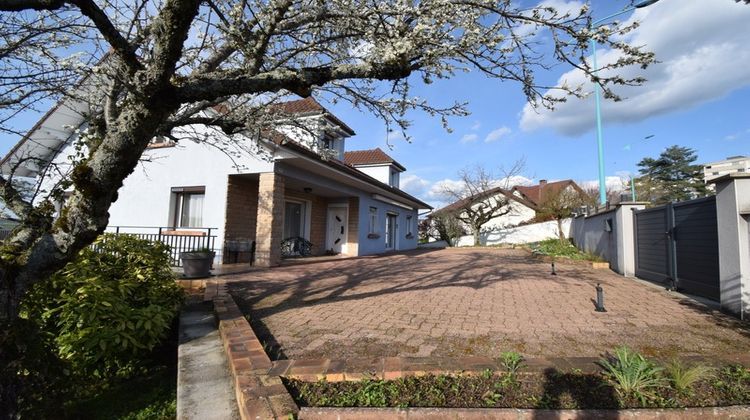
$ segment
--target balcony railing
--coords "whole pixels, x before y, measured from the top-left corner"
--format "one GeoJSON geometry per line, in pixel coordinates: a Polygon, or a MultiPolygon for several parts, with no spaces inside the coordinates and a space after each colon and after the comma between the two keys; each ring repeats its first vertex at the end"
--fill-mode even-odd
{"type": "Polygon", "coordinates": [[[181,267],[180,253],[187,251],[207,249],[215,252],[216,239],[216,235],[211,235],[217,231],[217,228],[191,227],[177,228],[169,227],[129,226],[109,226],[104,232],[120,235],[131,235],[144,240],[162,242],[170,247],[170,256],[172,266],[181,267]]]}

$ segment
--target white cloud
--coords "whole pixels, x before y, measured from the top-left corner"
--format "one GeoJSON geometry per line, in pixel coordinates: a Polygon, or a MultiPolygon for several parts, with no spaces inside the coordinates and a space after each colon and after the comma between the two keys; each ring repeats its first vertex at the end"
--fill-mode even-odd
{"type": "Polygon", "coordinates": [[[480,129],[481,127],[481,122],[479,121],[475,121],[470,128],[471,128],[472,131],[476,131],[480,129]]]}
{"type": "MultiPolygon", "coordinates": [[[[642,86],[613,88],[624,100],[620,102],[605,100],[602,104],[602,115],[606,123],[624,123],[640,121],[650,117],[688,108],[726,95],[734,90],[750,85],[750,48],[750,31],[746,30],[750,15],[750,6],[728,0],[708,2],[697,0],[663,0],[651,6],[636,10],[626,24],[636,19],[642,24],[625,38],[632,45],[640,45],[655,53],[658,61],[645,70],[636,67],[617,70],[624,77],[643,75],[648,81],[642,86]]],[[[566,103],[558,104],[554,111],[544,109],[534,110],[528,103],[521,112],[520,125],[524,131],[547,127],[566,135],[579,135],[593,128],[595,122],[593,96],[582,99],[569,97],[566,103]]],[[[591,86],[579,70],[571,70],[560,77],[558,84],[591,86]]],[[[599,51],[599,63],[613,62],[619,57],[614,51],[599,51]]]]}
{"type": "Polygon", "coordinates": [[[503,126],[490,132],[486,137],[484,141],[486,143],[494,142],[511,133],[511,129],[506,126],[503,126]]]}
{"type": "Polygon", "coordinates": [[[430,185],[430,181],[424,179],[416,175],[412,174],[404,174],[400,179],[400,189],[414,196],[419,197],[423,195],[428,189],[430,185]]]}
{"type": "MultiPolygon", "coordinates": [[[[618,176],[605,176],[605,182],[606,188],[615,191],[622,191],[626,189],[626,184],[630,178],[629,173],[623,172],[618,174],[618,176]]],[[[579,186],[585,189],[599,189],[599,180],[586,180],[577,182],[579,186]]]]}
{"type": "Polygon", "coordinates": [[[464,134],[460,140],[460,142],[463,144],[469,143],[478,140],[478,135],[473,133],[469,133],[471,134],[464,134]]]}

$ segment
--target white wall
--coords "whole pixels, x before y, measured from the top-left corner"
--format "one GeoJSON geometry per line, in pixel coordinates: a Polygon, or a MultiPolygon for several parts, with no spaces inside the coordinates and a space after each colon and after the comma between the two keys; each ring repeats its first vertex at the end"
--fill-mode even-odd
{"type": "Polygon", "coordinates": [[[516,226],[521,223],[529,221],[534,218],[536,214],[534,210],[514,200],[509,200],[509,206],[511,210],[508,214],[498,217],[492,219],[483,226],[483,229],[504,229],[512,226],[516,226]]]}
{"type": "Polygon", "coordinates": [[[370,176],[387,185],[390,185],[390,176],[391,164],[384,164],[386,165],[362,166],[356,166],[356,169],[370,176]]]}
{"type": "MultiPolygon", "coordinates": [[[[521,244],[541,241],[553,238],[558,238],[558,228],[557,221],[549,221],[540,223],[501,229],[492,229],[481,233],[480,240],[482,245],[517,244],[521,244]]],[[[466,235],[459,238],[456,246],[473,246],[474,242],[473,235],[466,235]]],[[[571,219],[565,219],[563,222],[563,233],[565,237],[569,237],[571,226],[571,219]]]]}
{"type": "Polygon", "coordinates": [[[143,156],[152,160],[141,163],[126,180],[118,192],[118,198],[110,209],[109,226],[171,226],[171,187],[190,186],[205,186],[205,195],[203,205],[203,227],[216,228],[217,261],[221,261],[221,252],[224,235],[228,175],[242,173],[272,172],[274,166],[273,162],[257,158],[248,154],[231,158],[215,148],[202,143],[182,141],[177,146],[147,150],[143,156]],[[242,165],[243,170],[238,170],[234,164],[242,165]]]}
{"type": "Polygon", "coordinates": [[[720,299],[722,307],[738,315],[743,319],[747,319],[750,308],[750,175],[736,174],[720,181],[716,184],[717,196],[717,212],[719,247],[720,283],[720,299]]]}

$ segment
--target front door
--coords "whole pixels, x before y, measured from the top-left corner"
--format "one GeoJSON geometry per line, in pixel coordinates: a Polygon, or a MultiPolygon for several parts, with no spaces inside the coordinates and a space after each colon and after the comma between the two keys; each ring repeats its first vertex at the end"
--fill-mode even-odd
{"type": "Polygon", "coordinates": [[[386,221],[386,244],[385,246],[386,250],[393,250],[396,248],[397,228],[397,215],[393,214],[387,214],[386,221]]]}
{"type": "Polygon", "coordinates": [[[331,207],[328,210],[326,250],[335,252],[336,253],[342,253],[347,240],[347,208],[343,207],[331,207]]]}

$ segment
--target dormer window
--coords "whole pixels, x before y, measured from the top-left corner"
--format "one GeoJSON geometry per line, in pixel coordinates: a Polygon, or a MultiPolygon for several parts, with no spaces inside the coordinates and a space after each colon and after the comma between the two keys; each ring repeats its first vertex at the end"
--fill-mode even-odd
{"type": "Polygon", "coordinates": [[[335,139],[329,134],[324,134],[322,143],[322,147],[325,149],[331,149],[331,150],[335,149],[335,139]]]}
{"type": "Polygon", "coordinates": [[[389,185],[395,188],[399,188],[399,172],[391,167],[390,172],[389,185]]]}

